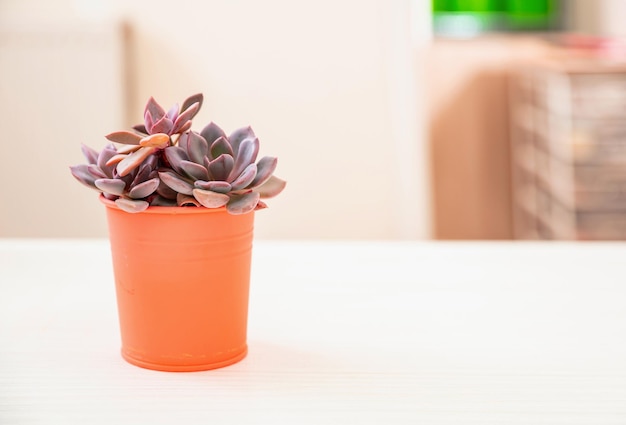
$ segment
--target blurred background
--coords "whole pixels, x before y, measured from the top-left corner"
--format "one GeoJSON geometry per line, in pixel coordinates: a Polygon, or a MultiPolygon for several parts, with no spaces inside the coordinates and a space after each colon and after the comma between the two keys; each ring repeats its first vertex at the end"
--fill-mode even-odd
{"type": "Polygon", "coordinates": [[[226,0],[164,2],[159,0],[0,0],[0,128],[7,145],[0,170],[0,237],[105,237],[105,213],[95,194],[74,180],[67,167],[82,162],[81,142],[100,150],[107,142],[103,135],[141,122],[145,103],[151,95],[166,108],[197,92],[205,94],[204,107],[194,121],[196,130],[213,120],[228,132],[251,124],[261,142],[261,154],[280,158],[276,174],[289,182],[285,192],[268,202],[270,208],[257,214],[256,236],[263,239],[556,239],[587,240],[626,239],[626,46],[623,42],[626,2],[618,0],[319,0],[315,2],[226,0]]]}

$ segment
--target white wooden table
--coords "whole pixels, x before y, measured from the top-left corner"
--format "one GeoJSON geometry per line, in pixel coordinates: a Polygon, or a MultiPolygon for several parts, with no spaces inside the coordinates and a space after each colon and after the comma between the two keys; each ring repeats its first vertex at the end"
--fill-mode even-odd
{"type": "Polygon", "coordinates": [[[626,244],[511,243],[255,242],[249,326],[249,355],[241,363],[219,370],[190,373],[169,373],[146,370],[125,363],[119,355],[119,335],[113,281],[107,240],[0,240],[0,424],[551,424],[626,424],[626,244]]]}

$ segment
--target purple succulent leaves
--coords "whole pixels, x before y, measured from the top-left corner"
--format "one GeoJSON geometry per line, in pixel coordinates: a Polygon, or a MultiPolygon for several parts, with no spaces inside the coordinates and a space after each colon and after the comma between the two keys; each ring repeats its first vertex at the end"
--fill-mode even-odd
{"type": "Polygon", "coordinates": [[[142,136],[128,131],[119,131],[108,134],[104,137],[110,141],[122,144],[131,145],[137,145],[141,142],[142,136]]]}
{"type": "Polygon", "coordinates": [[[115,165],[109,165],[108,163],[110,159],[117,155],[117,151],[112,144],[105,147],[99,154],[97,159],[96,164],[107,176],[113,176],[115,165]]]}
{"type": "Polygon", "coordinates": [[[254,191],[259,193],[262,198],[271,198],[276,196],[281,193],[284,189],[287,182],[275,176],[271,176],[265,183],[258,187],[254,188],[254,191]]]}
{"type": "Polygon", "coordinates": [[[95,185],[95,181],[98,177],[94,176],[88,169],[88,164],[78,164],[80,165],[70,166],[70,171],[76,180],[85,185],[92,188],[96,188],[95,185]]]}
{"type": "Polygon", "coordinates": [[[118,179],[96,179],[95,182],[95,186],[100,190],[107,193],[118,196],[122,196],[124,193],[127,184],[123,181],[118,179]]]}
{"type": "Polygon", "coordinates": [[[150,123],[146,122],[146,128],[152,127],[153,123],[157,121],[166,116],[166,113],[162,106],[156,102],[156,100],[151,96],[148,101],[145,107],[145,114],[151,118],[150,123]]]}
{"type": "Polygon", "coordinates": [[[216,208],[224,207],[230,214],[243,214],[268,207],[261,199],[276,196],[285,188],[286,182],[272,175],[278,163],[275,157],[264,156],[257,162],[259,150],[259,141],[251,127],[242,127],[227,136],[221,128],[212,122],[205,126],[199,134],[191,129],[193,120],[203,103],[203,94],[196,94],[186,99],[180,108],[176,103],[167,112],[152,97],[148,100],[144,112],[144,123],[133,127],[134,131],[117,131],[104,136],[110,141],[121,145],[117,148],[112,144],[108,145],[99,153],[85,145],[80,148],[88,163],[70,167],[71,174],[80,182],[100,192],[107,199],[114,201],[119,208],[128,212],[140,212],[151,206],[186,206],[216,208]]]}
{"type": "Polygon", "coordinates": [[[225,133],[218,125],[213,122],[211,122],[204,127],[200,134],[210,145],[220,137],[226,137],[225,133]]]}
{"type": "Polygon", "coordinates": [[[230,183],[223,181],[208,181],[198,180],[193,183],[196,188],[208,190],[219,193],[224,193],[224,194],[228,193],[233,189],[230,183]]]}
{"type": "Polygon", "coordinates": [[[230,200],[226,207],[228,212],[235,215],[247,213],[253,211],[256,207],[259,201],[260,197],[259,193],[255,192],[248,192],[243,194],[237,195],[233,195],[230,200]]]}
{"type": "Polygon", "coordinates": [[[243,141],[247,139],[256,139],[255,133],[250,126],[248,126],[235,130],[228,138],[233,150],[236,155],[238,154],[239,148],[243,141]]]}
{"type": "Polygon", "coordinates": [[[149,131],[151,135],[159,133],[171,134],[173,129],[174,125],[173,121],[168,118],[167,116],[163,116],[150,127],[149,131]]]}
{"type": "Polygon", "coordinates": [[[155,147],[161,149],[163,149],[170,145],[170,138],[167,134],[163,133],[155,133],[140,139],[139,145],[143,147],[155,147]]]}
{"type": "Polygon", "coordinates": [[[223,154],[227,154],[233,156],[235,155],[232,148],[225,136],[220,136],[212,143],[210,149],[208,157],[212,160],[218,157],[223,154]]]}
{"type": "Polygon", "coordinates": [[[186,195],[185,195],[178,193],[176,199],[176,205],[179,206],[192,206],[199,207],[203,205],[192,196],[186,195]]]}
{"type": "Polygon", "coordinates": [[[181,193],[187,195],[192,195],[193,189],[194,189],[193,185],[186,180],[182,178],[178,175],[172,172],[168,171],[162,171],[158,173],[160,180],[171,189],[178,193],[181,193]]]}
{"type": "Polygon", "coordinates": [[[99,156],[98,152],[93,149],[90,147],[84,144],[81,145],[81,150],[84,156],[88,163],[89,164],[96,164],[99,156]]]}
{"type": "Polygon", "coordinates": [[[178,173],[183,173],[181,165],[181,161],[188,161],[189,158],[186,152],[182,147],[178,146],[172,146],[165,149],[164,152],[165,158],[172,169],[178,173]]]}
{"type": "Polygon", "coordinates": [[[70,167],[71,174],[80,182],[93,189],[100,190],[96,186],[95,181],[104,178],[112,178],[114,173],[114,167],[107,165],[108,160],[112,157],[116,155],[116,151],[113,145],[108,145],[99,153],[92,149],[84,145],[83,144],[82,150],[84,155],[88,162],[88,164],[82,164],[70,167]]]}
{"type": "Polygon", "coordinates": [[[122,210],[131,213],[135,213],[143,211],[147,209],[150,205],[147,201],[139,200],[135,200],[124,198],[119,198],[115,200],[115,204],[122,210]]]}
{"type": "Polygon", "coordinates": [[[244,139],[239,147],[238,152],[236,150],[235,158],[235,162],[229,176],[229,181],[238,177],[248,165],[254,163],[258,154],[259,148],[259,141],[256,139],[244,139]]]}
{"type": "Polygon", "coordinates": [[[132,127],[134,130],[140,133],[147,135],[148,133],[145,124],[137,124],[132,127]]]}
{"type": "Polygon", "coordinates": [[[198,103],[198,107],[195,112],[189,119],[193,119],[202,106],[204,98],[202,93],[198,93],[189,97],[183,102],[182,107],[181,109],[184,111],[188,110],[193,104],[198,103]]]}
{"type": "Polygon", "coordinates": [[[157,133],[163,133],[168,135],[181,134],[187,131],[191,128],[191,121],[199,111],[203,101],[203,94],[196,94],[187,99],[183,104],[182,108],[179,109],[178,104],[173,105],[167,112],[152,96],[148,101],[144,110],[144,121],[143,125],[139,124],[132,128],[142,133],[150,135],[157,133]]]}
{"type": "Polygon", "coordinates": [[[180,165],[185,174],[195,181],[196,180],[209,180],[209,175],[207,169],[203,166],[190,161],[182,160],[180,165]]]}
{"type": "Polygon", "coordinates": [[[256,176],[257,172],[257,166],[254,162],[248,165],[236,179],[232,181],[231,185],[233,191],[235,191],[243,189],[250,185],[256,176]]]}
{"type": "Polygon", "coordinates": [[[179,132],[184,128],[186,124],[190,123],[190,121],[198,112],[200,107],[200,103],[196,102],[190,106],[185,110],[178,116],[176,118],[173,126],[172,133],[175,134],[179,132]]]}
{"type": "Polygon", "coordinates": [[[169,200],[176,200],[178,192],[166,185],[161,179],[156,190],[156,192],[161,198],[169,200]]]}
{"type": "Polygon", "coordinates": [[[219,193],[208,190],[201,189],[195,188],[192,193],[195,199],[199,202],[204,206],[208,208],[218,208],[223,206],[227,204],[231,199],[227,194],[219,193]]]}
{"type": "Polygon", "coordinates": [[[256,175],[254,179],[251,183],[249,187],[256,187],[261,185],[265,183],[272,175],[277,165],[277,158],[273,157],[265,156],[258,161],[257,166],[257,171],[256,175]]]}
{"type": "Polygon", "coordinates": [[[141,147],[140,149],[130,154],[117,164],[116,170],[119,175],[123,177],[141,165],[141,163],[145,160],[158,149],[154,147],[141,147]]]}
{"type": "Polygon", "coordinates": [[[211,180],[226,181],[232,170],[235,162],[232,156],[227,154],[223,154],[213,161],[210,161],[208,165],[208,170],[211,180]]]}
{"type": "Polygon", "coordinates": [[[208,155],[209,148],[206,139],[199,134],[192,131],[185,134],[189,135],[186,140],[186,150],[189,157],[191,161],[200,164],[203,162],[203,158],[208,155]]]}
{"type": "Polygon", "coordinates": [[[135,186],[128,191],[128,196],[133,199],[141,199],[147,197],[155,192],[160,182],[159,178],[153,178],[143,182],[135,186]]]}

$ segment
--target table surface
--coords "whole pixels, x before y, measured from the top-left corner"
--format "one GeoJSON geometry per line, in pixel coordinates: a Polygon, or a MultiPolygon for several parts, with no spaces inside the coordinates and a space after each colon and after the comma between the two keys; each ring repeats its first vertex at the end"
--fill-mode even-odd
{"type": "Polygon", "coordinates": [[[622,243],[256,241],[254,247],[249,323],[249,356],[240,363],[221,369],[203,372],[173,373],[150,371],[127,364],[119,354],[119,334],[109,247],[107,240],[0,240],[0,424],[170,424],[175,423],[270,424],[626,424],[626,245],[622,243]]]}

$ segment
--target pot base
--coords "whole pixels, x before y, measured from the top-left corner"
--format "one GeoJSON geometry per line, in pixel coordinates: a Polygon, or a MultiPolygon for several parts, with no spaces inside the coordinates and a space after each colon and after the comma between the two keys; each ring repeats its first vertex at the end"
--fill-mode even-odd
{"type": "Polygon", "coordinates": [[[236,363],[242,360],[246,357],[248,351],[247,344],[242,351],[231,358],[217,362],[202,364],[180,365],[173,365],[152,363],[136,358],[122,350],[121,353],[122,357],[130,364],[144,368],[153,370],[171,372],[184,372],[205,371],[225,367],[236,363]]]}

